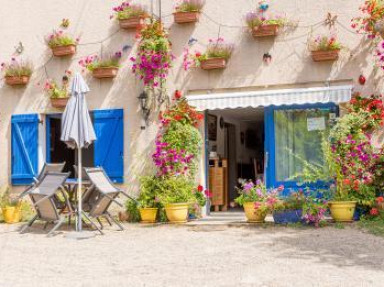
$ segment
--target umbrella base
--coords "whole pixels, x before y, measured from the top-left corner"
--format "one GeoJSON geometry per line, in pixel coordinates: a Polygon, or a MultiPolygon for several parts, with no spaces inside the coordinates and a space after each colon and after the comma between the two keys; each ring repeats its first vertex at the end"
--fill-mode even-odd
{"type": "Polygon", "coordinates": [[[87,231],[74,231],[65,235],[66,238],[71,239],[80,240],[92,238],[96,236],[95,232],[87,231]]]}

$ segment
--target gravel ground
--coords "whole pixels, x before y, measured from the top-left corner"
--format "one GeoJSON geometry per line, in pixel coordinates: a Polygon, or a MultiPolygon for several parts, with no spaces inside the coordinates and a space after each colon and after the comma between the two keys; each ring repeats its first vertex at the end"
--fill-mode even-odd
{"type": "Polygon", "coordinates": [[[18,226],[1,224],[0,229],[0,287],[37,286],[69,286],[73,287],[124,286],[244,286],[302,287],[353,286],[364,287],[373,286],[384,287],[384,239],[351,228],[339,229],[331,227],[319,229],[295,229],[283,227],[229,227],[224,225],[212,226],[173,226],[169,225],[149,226],[126,224],[123,233],[108,228],[106,235],[80,241],[65,238],[66,230],[49,239],[37,227],[22,235],[17,233],[18,226]]]}

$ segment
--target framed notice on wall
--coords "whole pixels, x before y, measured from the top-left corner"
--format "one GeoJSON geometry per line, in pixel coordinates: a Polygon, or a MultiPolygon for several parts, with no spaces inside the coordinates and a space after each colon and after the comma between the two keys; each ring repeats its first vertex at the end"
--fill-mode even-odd
{"type": "Polygon", "coordinates": [[[209,114],[208,117],[207,121],[208,127],[208,139],[211,141],[216,141],[217,139],[217,116],[209,114]]]}

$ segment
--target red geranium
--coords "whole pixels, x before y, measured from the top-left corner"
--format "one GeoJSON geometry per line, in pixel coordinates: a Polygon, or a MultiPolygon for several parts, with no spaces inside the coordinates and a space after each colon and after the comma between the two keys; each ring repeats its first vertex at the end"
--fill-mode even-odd
{"type": "Polygon", "coordinates": [[[372,208],[370,211],[370,215],[375,216],[376,216],[380,213],[379,212],[377,208],[372,208]]]}

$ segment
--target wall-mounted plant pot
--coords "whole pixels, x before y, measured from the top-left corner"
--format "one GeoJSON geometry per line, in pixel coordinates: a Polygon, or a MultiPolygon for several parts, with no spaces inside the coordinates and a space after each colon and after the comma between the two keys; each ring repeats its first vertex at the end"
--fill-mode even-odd
{"type": "Polygon", "coordinates": [[[5,82],[7,85],[14,86],[20,86],[28,84],[30,77],[28,76],[6,76],[5,78],[5,82]]]}
{"type": "Polygon", "coordinates": [[[313,61],[317,62],[330,61],[334,61],[338,59],[340,50],[332,50],[330,51],[312,51],[311,53],[313,61]]]}
{"type": "Polygon", "coordinates": [[[210,59],[202,60],[200,64],[201,69],[206,70],[218,69],[222,69],[226,68],[227,62],[228,61],[224,58],[208,58],[210,59]]]}
{"type": "Polygon", "coordinates": [[[100,79],[105,78],[112,78],[116,77],[117,74],[119,69],[116,67],[107,67],[103,68],[95,68],[92,73],[93,77],[96,78],[100,79]]]}
{"type": "Polygon", "coordinates": [[[49,99],[51,100],[51,106],[58,109],[64,109],[66,106],[69,99],[69,97],[65,97],[67,98],[53,98],[49,99]]]}
{"type": "Polygon", "coordinates": [[[63,57],[72,55],[76,53],[76,45],[68,45],[66,46],[58,46],[50,48],[52,49],[52,51],[53,55],[57,57],[63,57]]]}
{"type": "Polygon", "coordinates": [[[275,24],[270,24],[272,25],[263,25],[255,27],[252,29],[252,33],[253,37],[257,38],[260,37],[269,37],[278,35],[279,25],[275,24]]]}
{"type": "Polygon", "coordinates": [[[190,23],[194,23],[198,21],[200,16],[200,13],[198,12],[175,12],[174,15],[174,22],[179,24],[190,23]]]}
{"type": "Polygon", "coordinates": [[[133,18],[119,20],[119,24],[122,29],[128,29],[126,30],[136,29],[140,27],[144,24],[145,18],[143,17],[131,17],[133,18]]]}

